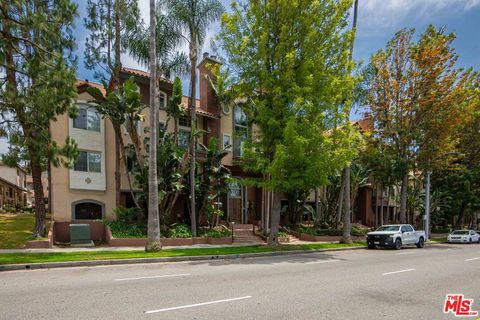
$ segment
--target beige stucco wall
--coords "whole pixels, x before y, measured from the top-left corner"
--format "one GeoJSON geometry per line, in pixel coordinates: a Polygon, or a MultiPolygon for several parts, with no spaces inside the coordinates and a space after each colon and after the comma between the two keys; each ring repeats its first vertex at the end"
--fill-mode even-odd
{"type": "MultiPolygon", "coordinates": [[[[113,210],[115,207],[115,191],[114,172],[115,154],[114,135],[113,128],[109,122],[104,120],[104,137],[105,151],[102,155],[102,160],[106,163],[102,168],[105,172],[105,190],[101,191],[95,190],[80,190],[70,188],[70,180],[69,169],[62,166],[58,167],[52,167],[52,205],[53,217],[55,221],[70,221],[72,218],[72,203],[84,200],[92,200],[100,202],[104,204],[105,212],[105,217],[110,219],[113,218],[113,210]]],[[[61,145],[65,140],[69,134],[69,119],[68,115],[62,115],[57,117],[57,121],[51,123],[51,131],[53,139],[61,145]]],[[[92,98],[88,93],[81,93],[77,99],[89,102],[92,98]]]]}

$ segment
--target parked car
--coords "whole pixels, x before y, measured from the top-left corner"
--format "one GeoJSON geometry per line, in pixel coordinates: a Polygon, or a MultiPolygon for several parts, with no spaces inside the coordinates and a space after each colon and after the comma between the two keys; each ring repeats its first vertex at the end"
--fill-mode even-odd
{"type": "Polygon", "coordinates": [[[396,224],[394,225],[382,225],[376,230],[367,234],[367,243],[369,249],[373,249],[377,247],[391,247],[397,250],[401,249],[405,245],[415,245],[419,248],[423,248],[425,241],[425,231],[416,231],[411,225],[407,224],[396,224]]]}
{"type": "Polygon", "coordinates": [[[447,240],[448,243],[480,243],[480,234],[473,230],[456,230],[454,231],[448,235],[447,240]]]}

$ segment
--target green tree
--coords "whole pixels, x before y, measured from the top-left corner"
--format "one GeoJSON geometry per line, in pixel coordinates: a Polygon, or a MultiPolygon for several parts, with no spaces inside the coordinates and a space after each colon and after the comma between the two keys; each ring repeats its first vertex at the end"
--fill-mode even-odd
{"type": "Polygon", "coordinates": [[[349,59],[349,54],[353,33],[347,30],[348,14],[352,1],[325,1],[321,2],[301,1],[294,2],[288,1],[263,2],[256,0],[249,0],[245,6],[232,2],[232,13],[223,15],[220,41],[238,85],[238,96],[246,99],[250,107],[249,113],[253,123],[259,127],[261,134],[247,145],[244,164],[246,168],[261,173],[265,179],[259,184],[274,193],[274,205],[271,214],[271,229],[269,243],[276,244],[280,217],[280,197],[282,192],[297,188],[301,190],[317,187],[326,182],[326,174],[337,168],[343,168],[351,158],[350,135],[343,125],[348,121],[344,111],[349,106],[355,81],[350,74],[353,64],[349,59]],[[298,162],[295,169],[288,165],[291,160],[298,162]],[[313,183],[305,177],[304,172],[310,172],[313,183]],[[282,170],[287,165],[290,170],[282,170]]]}
{"type": "Polygon", "coordinates": [[[386,49],[378,52],[370,59],[374,73],[368,90],[367,101],[374,120],[376,129],[372,137],[382,146],[380,150],[391,154],[390,158],[394,158],[395,170],[401,182],[400,207],[400,222],[406,223],[408,179],[410,173],[417,165],[428,171],[434,164],[434,159],[441,159],[440,155],[453,151],[455,144],[452,133],[462,118],[462,111],[468,98],[465,87],[470,81],[471,72],[456,68],[457,55],[451,45],[455,37],[453,34],[448,34],[443,30],[429,26],[415,43],[413,29],[399,31],[387,45],[386,49]]]}
{"type": "MultiPolygon", "coordinates": [[[[94,97],[100,97],[95,102],[97,111],[101,114],[103,118],[108,118],[114,126],[119,128],[126,123],[130,123],[130,127],[137,121],[143,119],[141,112],[144,108],[144,106],[141,102],[141,95],[138,87],[135,82],[133,77],[129,77],[117,90],[111,90],[105,82],[103,83],[105,95],[96,87],[89,88],[88,91],[94,97]]],[[[126,174],[131,194],[137,208],[141,208],[140,207],[135,199],[131,179],[129,174],[126,174]]],[[[125,148],[123,147],[120,150],[121,157],[124,162],[125,168],[127,168],[127,157],[125,148]]],[[[123,136],[120,129],[119,135],[116,138],[121,146],[124,146],[123,136]]]]}
{"type": "Polygon", "coordinates": [[[196,220],[195,186],[196,158],[195,154],[197,133],[196,126],[196,91],[197,75],[196,71],[198,59],[198,52],[204,42],[208,26],[219,19],[223,9],[222,4],[217,0],[165,0],[165,6],[167,11],[173,22],[184,35],[184,39],[188,42],[189,48],[190,72],[190,90],[189,105],[191,125],[190,158],[190,179],[191,189],[190,199],[191,203],[190,207],[191,213],[191,228],[192,234],[195,238],[197,229],[196,220]]]}
{"type": "MultiPolygon", "coordinates": [[[[94,70],[95,77],[108,84],[113,91],[119,90],[120,80],[120,74],[122,66],[121,61],[121,55],[126,49],[127,39],[135,33],[140,18],[137,0],[88,0],[87,5],[87,16],[84,20],[84,24],[89,33],[85,41],[84,62],[86,67],[91,70],[94,70]]],[[[115,152],[116,156],[115,165],[115,177],[116,207],[120,205],[121,174],[120,170],[122,149],[124,149],[121,126],[125,123],[117,121],[124,118],[120,113],[120,106],[112,106],[110,107],[119,109],[109,111],[111,114],[107,116],[111,121],[115,134],[115,152]],[[119,117],[112,117],[115,113],[119,117]]]]}
{"type": "Polygon", "coordinates": [[[0,87],[0,130],[9,135],[10,150],[5,159],[8,164],[13,165],[23,161],[27,162],[32,175],[35,200],[35,226],[33,237],[41,237],[45,235],[45,209],[43,189],[41,177],[42,173],[51,163],[57,166],[61,164],[71,165],[71,161],[76,155],[76,144],[68,138],[63,148],[53,141],[49,129],[51,123],[55,121],[57,116],[68,112],[71,117],[76,114],[75,100],[76,96],[75,79],[75,62],[72,52],[74,45],[72,30],[73,21],[77,13],[77,6],[69,1],[60,1],[5,1],[0,4],[0,63],[1,68],[0,75],[2,83],[0,87]]]}

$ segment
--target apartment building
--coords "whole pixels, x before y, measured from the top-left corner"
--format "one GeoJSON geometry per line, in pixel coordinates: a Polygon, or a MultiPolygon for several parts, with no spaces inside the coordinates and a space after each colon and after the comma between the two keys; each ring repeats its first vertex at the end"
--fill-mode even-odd
{"type": "MultiPolygon", "coordinates": [[[[90,87],[96,87],[103,91],[101,84],[85,81],[77,81],[79,114],[74,120],[65,115],[59,116],[51,128],[53,138],[61,144],[68,136],[75,140],[81,152],[73,168],[69,169],[64,167],[52,168],[51,178],[52,182],[51,196],[53,219],[59,222],[78,220],[114,219],[115,199],[115,141],[113,128],[108,119],[102,119],[91,102],[95,98],[86,90],[90,87]]],[[[235,160],[241,157],[243,140],[251,133],[246,113],[242,111],[241,106],[235,106],[232,111],[226,108],[222,109],[215,96],[207,76],[213,77],[207,65],[220,63],[215,57],[205,54],[198,67],[200,96],[196,101],[196,108],[198,127],[206,132],[201,138],[201,143],[207,145],[209,140],[214,137],[224,146],[231,145],[228,154],[223,160],[223,164],[231,170],[233,176],[240,179],[250,176],[235,164],[235,160]]],[[[228,220],[240,223],[246,223],[261,219],[262,190],[258,188],[232,184],[229,192],[222,196],[221,206],[228,220]]],[[[149,105],[149,74],[143,71],[124,67],[121,74],[122,81],[133,76],[140,89],[143,104],[149,105]]],[[[173,84],[169,79],[162,79],[160,85],[160,108],[158,117],[160,126],[164,125],[167,118],[165,107],[172,94],[173,84]]],[[[122,163],[121,176],[121,204],[130,207],[132,203],[127,177],[128,171],[122,163]]],[[[172,213],[172,221],[182,221],[188,216],[187,205],[188,195],[181,195],[172,213]]],[[[181,118],[178,123],[179,133],[179,145],[187,147],[190,129],[188,118],[181,118]]],[[[143,109],[144,121],[138,123],[138,132],[144,133],[144,129],[149,123],[149,107],[143,109]]],[[[202,163],[205,159],[205,153],[199,150],[198,155],[201,170],[202,163]]],[[[187,109],[188,97],[183,97],[182,102],[187,109]]],[[[129,136],[125,133],[125,144],[129,142],[129,136]]]]}
{"type": "Polygon", "coordinates": [[[6,206],[10,206],[15,207],[19,206],[23,207],[27,206],[27,198],[26,171],[19,166],[13,167],[9,167],[0,160],[0,210],[6,206]]]}

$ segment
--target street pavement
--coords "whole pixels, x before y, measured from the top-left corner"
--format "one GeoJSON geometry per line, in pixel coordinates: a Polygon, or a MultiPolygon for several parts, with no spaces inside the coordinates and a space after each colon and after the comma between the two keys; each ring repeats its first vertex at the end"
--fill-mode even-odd
{"type": "Polygon", "coordinates": [[[434,245],[423,249],[409,248],[399,250],[365,250],[313,253],[298,255],[227,260],[111,266],[4,272],[0,272],[0,319],[276,319],[426,319],[454,319],[454,315],[443,315],[443,308],[446,294],[458,293],[475,300],[473,310],[480,310],[480,245],[445,245],[434,245]]]}

